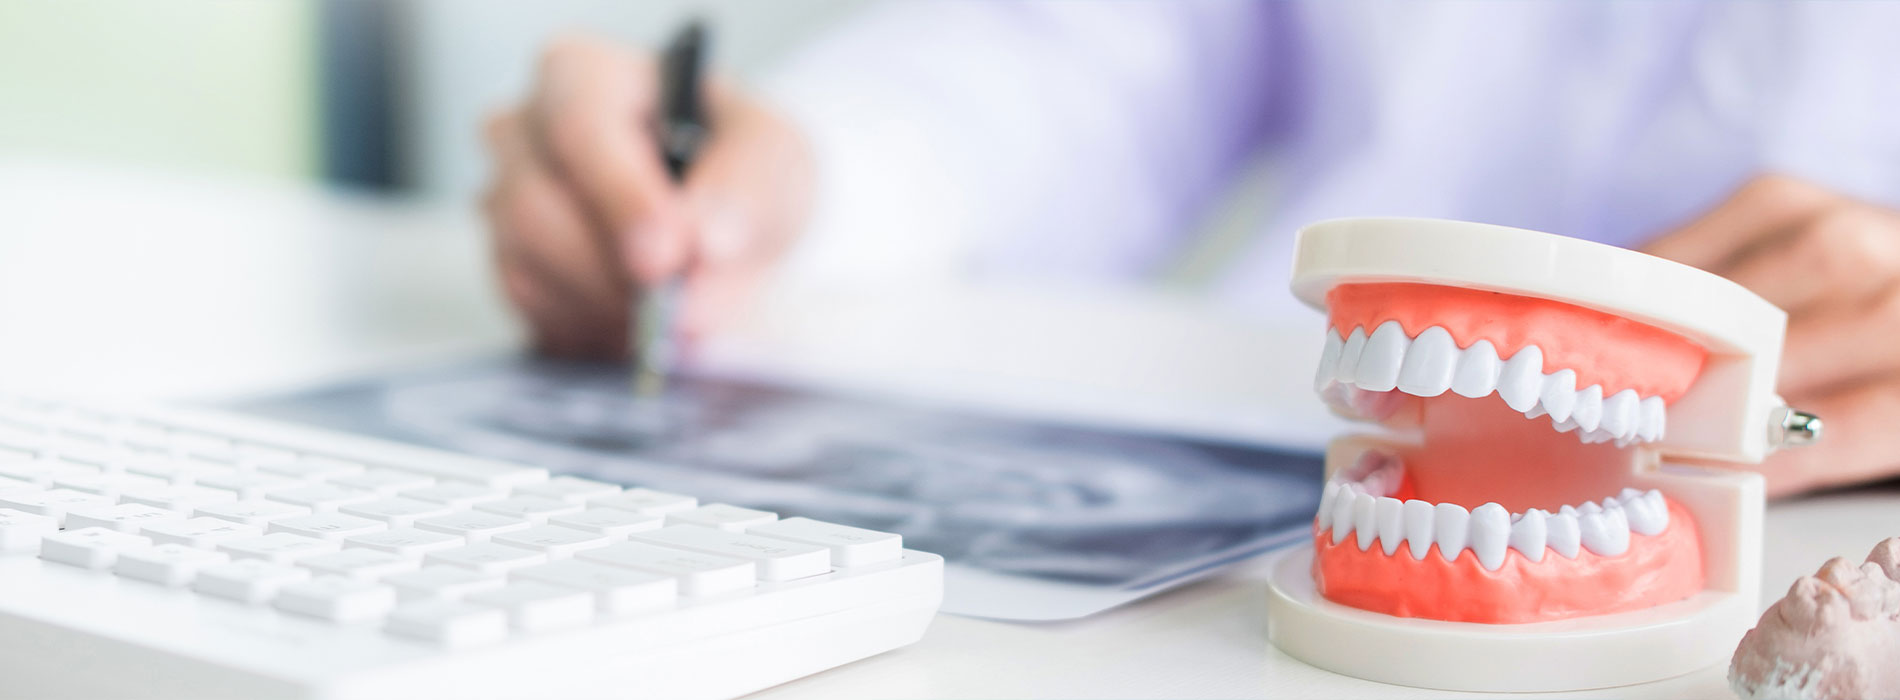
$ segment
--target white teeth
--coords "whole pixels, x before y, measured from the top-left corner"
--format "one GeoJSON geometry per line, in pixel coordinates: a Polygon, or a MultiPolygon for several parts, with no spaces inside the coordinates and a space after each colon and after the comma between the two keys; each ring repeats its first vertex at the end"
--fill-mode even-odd
{"type": "Polygon", "coordinates": [[[1587,514],[1600,513],[1604,510],[1600,505],[1594,502],[1586,501],[1576,507],[1577,514],[1587,514]]]}
{"type": "Polygon", "coordinates": [[[1344,345],[1344,341],[1335,330],[1328,329],[1325,343],[1320,364],[1315,376],[1315,392],[1323,392],[1329,386],[1335,382],[1335,376],[1344,345]]]}
{"type": "Polygon", "coordinates": [[[1326,531],[1332,527],[1332,509],[1341,491],[1345,488],[1341,482],[1329,480],[1325,485],[1316,517],[1316,526],[1319,531],[1326,531]]]}
{"type": "Polygon", "coordinates": [[[1352,511],[1352,525],[1357,538],[1358,547],[1362,552],[1369,548],[1378,535],[1375,518],[1377,497],[1362,493],[1355,498],[1352,511]]]}
{"type": "Polygon", "coordinates": [[[1498,383],[1498,393],[1514,411],[1526,412],[1537,406],[1537,401],[1541,393],[1544,377],[1542,370],[1542,352],[1537,346],[1525,346],[1504,364],[1498,383]]]}
{"type": "Polygon", "coordinates": [[[1341,351],[1335,373],[1335,380],[1342,384],[1353,384],[1356,380],[1356,369],[1362,356],[1367,339],[1363,328],[1354,328],[1348,336],[1341,351]]]}
{"type": "Polygon", "coordinates": [[[1539,402],[1554,422],[1563,422],[1569,418],[1577,400],[1577,391],[1575,385],[1575,371],[1568,369],[1563,369],[1545,377],[1539,402]]]}
{"type": "Polygon", "coordinates": [[[1479,340],[1461,352],[1454,370],[1450,389],[1457,394],[1470,398],[1480,398],[1495,391],[1502,365],[1493,346],[1488,340],[1479,340]]]}
{"type": "Polygon", "coordinates": [[[1375,516],[1378,539],[1385,555],[1392,556],[1405,538],[1403,523],[1403,503],[1397,499],[1389,497],[1382,497],[1377,500],[1375,516]]]}
{"type": "Polygon", "coordinates": [[[1509,512],[1502,506],[1496,503],[1486,503],[1473,510],[1470,515],[1470,530],[1469,543],[1481,566],[1488,570],[1496,570],[1503,563],[1512,529],[1509,512]]]}
{"type": "Polygon", "coordinates": [[[1641,401],[1633,389],[1624,389],[1605,399],[1603,406],[1603,415],[1601,425],[1604,431],[1620,439],[1637,435],[1639,405],[1641,401]]]}
{"type": "Polygon", "coordinates": [[[1559,514],[1549,516],[1546,520],[1547,541],[1549,548],[1565,558],[1574,559],[1578,553],[1580,544],[1579,516],[1569,506],[1565,506],[1559,514]]]}
{"type": "Polygon", "coordinates": [[[1546,523],[1547,513],[1538,509],[1532,509],[1525,512],[1512,526],[1509,543],[1512,548],[1518,551],[1533,563],[1542,561],[1547,544],[1546,523]]]}
{"type": "Polygon", "coordinates": [[[1421,560],[1425,558],[1434,542],[1435,509],[1430,503],[1419,500],[1408,500],[1402,506],[1402,517],[1405,537],[1414,560],[1421,560]]]}
{"type": "Polygon", "coordinates": [[[1355,382],[1361,389],[1377,392],[1391,391],[1396,388],[1401,365],[1411,342],[1398,321],[1387,321],[1379,326],[1366,342],[1364,351],[1358,362],[1355,382]]]}
{"type": "Polygon", "coordinates": [[[1434,537],[1442,558],[1447,561],[1454,561],[1467,544],[1469,537],[1469,514],[1466,509],[1455,504],[1439,503],[1434,506],[1434,537]]]}
{"type": "Polygon", "coordinates": [[[1351,487],[1342,488],[1334,504],[1331,519],[1331,536],[1332,544],[1337,545],[1344,541],[1350,533],[1354,509],[1353,505],[1359,496],[1351,487]]]}
{"type": "Polygon", "coordinates": [[[1453,374],[1461,353],[1450,333],[1441,327],[1433,326],[1420,333],[1413,341],[1403,361],[1396,385],[1398,389],[1406,393],[1423,397],[1437,396],[1450,389],[1453,379],[1453,374]]]}
{"type": "Polygon", "coordinates": [[[1560,432],[1576,431],[1579,441],[1586,444],[1614,442],[1619,446],[1662,439],[1664,432],[1664,406],[1660,397],[1641,398],[1633,389],[1623,389],[1608,397],[1600,383],[1578,389],[1575,369],[1563,369],[1543,374],[1543,351],[1535,345],[1525,345],[1508,360],[1501,360],[1492,342],[1479,339],[1468,348],[1458,349],[1455,338],[1444,327],[1430,326],[1413,339],[1397,321],[1385,321],[1369,334],[1360,326],[1345,335],[1329,327],[1315,381],[1316,390],[1343,414],[1378,421],[1400,406],[1392,392],[1432,398],[1448,391],[1473,399],[1496,393],[1510,406],[1530,418],[1549,416],[1552,427],[1560,432]]]}
{"type": "Polygon", "coordinates": [[[1628,519],[1629,529],[1637,534],[1655,535],[1667,528],[1669,521],[1669,514],[1665,503],[1660,493],[1655,490],[1639,493],[1626,489],[1622,501],[1622,508],[1628,519]]]}
{"type": "Polygon", "coordinates": [[[1602,389],[1600,385],[1592,385],[1576,393],[1576,400],[1572,413],[1572,420],[1585,433],[1595,432],[1600,424],[1604,412],[1602,389]]]}
{"type": "Polygon", "coordinates": [[[1628,550],[1630,533],[1629,524],[1623,510],[1619,508],[1584,514],[1579,520],[1580,539],[1583,546],[1594,553],[1605,556],[1619,556],[1628,550]]]}

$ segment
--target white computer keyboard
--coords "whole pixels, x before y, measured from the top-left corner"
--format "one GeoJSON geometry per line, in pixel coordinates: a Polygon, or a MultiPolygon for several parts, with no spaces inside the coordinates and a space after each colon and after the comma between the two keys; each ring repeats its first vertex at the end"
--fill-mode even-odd
{"type": "Polygon", "coordinates": [[[689,496],[553,475],[538,469],[216,413],[79,406],[0,396],[0,697],[296,697],[351,698],[600,697],[715,698],[742,695],[918,640],[941,601],[942,558],[903,548],[900,536],[722,504],[703,504],[689,496]]]}

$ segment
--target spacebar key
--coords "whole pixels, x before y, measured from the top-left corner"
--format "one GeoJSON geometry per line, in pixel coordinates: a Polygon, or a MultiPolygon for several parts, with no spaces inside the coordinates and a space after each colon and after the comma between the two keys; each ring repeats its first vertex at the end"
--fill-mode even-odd
{"type": "Polygon", "coordinates": [[[830,550],[825,547],[736,533],[695,525],[679,525],[630,535],[628,539],[667,547],[752,561],[756,563],[759,579],[767,581],[786,581],[830,572],[830,550]]]}

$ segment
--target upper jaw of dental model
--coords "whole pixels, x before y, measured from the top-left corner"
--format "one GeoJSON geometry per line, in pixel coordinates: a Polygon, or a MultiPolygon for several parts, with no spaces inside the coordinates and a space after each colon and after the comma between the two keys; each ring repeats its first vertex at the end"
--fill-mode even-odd
{"type": "Polygon", "coordinates": [[[1657,441],[1665,434],[1665,403],[1662,396],[1641,396],[1631,388],[1615,389],[1598,384],[1577,388],[1577,371],[1566,367],[1545,373],[1545,352],[1535,344],[1524,345],[1508,358],[1501,357],[1490,340],[1478,340],[1462,348],[1447,329],[1433,325],[1410,337],[1398,321],[1385,321],[1370,332],[1362,326],[1343,334],[1337,327],[1329,328],[1314,388],[1338,410],[1362,418],[1377,418],[1361,408],[1369,403],[1363,393],[1399,392],[1420,397],[1435,397],[1449,392],[1469,398],[1481,398],[1496,393],[1505,403],[1528,418],[1548,416],[1558,432],[1577,431],[1583,443],[1615,442],[1619,446],[1657,441]]]}
{"type": "Polygon", "coordinates": [[[1361,552],[1377,544],[1388,557],[1405,547],[1415,561],[1427,558],[1435,544],[1442,559],[1453,562],[1468,548],[1487,571],[1502,567],[1508,550],[1515,550],[1532,563],[1542,562],[1547,551],[1574,560],[1582,548],[1607,558],[1621,555],[1629,550],[1631,534],[1657,535],[1669,526],[1669,510],[1659,491],[1626,488],[1617,496],[1574,506],[1564,505],[1555,513],[1533,508],[1517,514],[1492,501],[1469,510],[1455,504],[1393,498],[1403,480],[1403,467],[1395,461],[1354,478],[1336,479],[1327,482],[1317,515],[1316,532],[1329,533],[1331,542],[1337,546],[1352,537],[1361,552]]]}

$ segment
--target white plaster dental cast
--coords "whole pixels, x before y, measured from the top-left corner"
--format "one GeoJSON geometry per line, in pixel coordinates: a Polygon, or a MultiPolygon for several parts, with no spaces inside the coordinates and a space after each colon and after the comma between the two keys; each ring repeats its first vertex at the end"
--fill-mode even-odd
{"type": "Polygon", "coordinates": [[[1672,677],[1722,662],[1752,621],[1760,568],[1762,480],[1746,468],[1777,447],[1813,440],[1811,417],[1786,408],[1773,392],[1786,314],[1736,284],[1691,267],[1600,244],[1500,226],[1418,219],[1349,219],[1319,223],[1301,231],[1295,258],[1293,293],[1329,316],[1313,387],[1336,413],[1391,429],[1334,440],[1311,544],[1285,554],[1271,573],[1269,637],[1285,653],[1325,669],[1382,682],[1463,691],[1558,691],[1610,687],[1672,677]]]}
{"type": "Polygon", "coordinates": [[[1861,565],[1839,557],[1828,561],[1813,575],[1798,579],[1785,597],[1771,605],[1737,647],[1729,669],[1730,687],[1745,700],[1844,700],[1900,697],[1900,603],[1900,538],[1890,538],[1878,544],[1861,565]]]}

